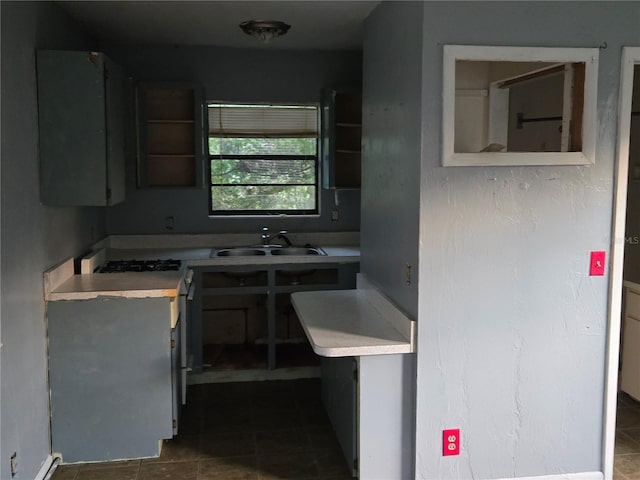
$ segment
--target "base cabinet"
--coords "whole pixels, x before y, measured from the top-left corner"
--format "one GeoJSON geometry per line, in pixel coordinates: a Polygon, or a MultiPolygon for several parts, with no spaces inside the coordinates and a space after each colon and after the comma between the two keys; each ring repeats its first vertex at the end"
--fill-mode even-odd
{"type": "Polygon", "coordinates": [[[218,335],[232,343],[250,343],[256,341],[255,336],[266,336],[268,370],[278,368],[277,346],[283,336],[286,340],[293,336],[305,337],[298,322],[278,323],[278,308],[291,293],[301,291],[346,289],[355,288],[356,276],[359,270],[359,262],[347,263],[315,263],[207,266],[194,268],[194,282],[197,286],[193,307],[193,314],[189,321],[190,329],[190,353],[193,357],[193,372],[200,373],[204,370],[203,344],[216,342],[211,339],[217,333],[228,330],[226,335],[218,335]],[[245,325],[244,330],[231,327],[232,323],[245,325]],[[247,333],[254,325],[260,325],[255,332],[247,333]],[[227,313],[225,320],[215,312],[227,313]],[[217,326],[204,325],[216,321],[217,326]],[[237,315],[229,314],[235,308],[237,315]],[[240,334],[234,335],[234,330],[240,334]]]}
{"type": "Polygon", "coordinates": [[[350,357],[322,358],[322,396],[324,405],[352,474],[362,480],[411,478],[413,459],[413,412],[415,373],[415,354],[393,354],[350,357]]]}
{"type": "Polygon", "coordinates": [[[172,303],[178,300],[166,297],[156,298],[126,299],[113,297],[74,301],[54,301],[47,304],[51,401],[51,418],[52,452],[61,455],[64,463],[105,461],[159,456],[160,440],[171,438],[174,433],[174,421],[179,404],[179,374],[175,369],[180,363],[179,339],[180,325],[172,330],[170,322],[172,303]]]}

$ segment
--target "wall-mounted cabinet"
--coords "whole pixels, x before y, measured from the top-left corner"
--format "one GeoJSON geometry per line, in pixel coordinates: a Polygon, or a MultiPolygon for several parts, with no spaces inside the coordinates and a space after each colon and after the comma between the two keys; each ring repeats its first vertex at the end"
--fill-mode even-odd
{"type": "Polygon", "coordinates": [[[138,94],[139,155],[138,168],[138,187],[201,187],[203,179],[202,170],[204,154],[203,107],[201,89],[193,85],[180,85],[155,84],[139,86],[138,94]]]}
{"type": "Polygon", "coordinates": [[[362,125],[362,100],[360,91],[346,89],[327,89],[324,94],[322,113],[322,148],[323,188],[360,188],[361,178],[361,147],[362,125]]]}
{"type": "Polygon", "coordinates": [[[127,80],[121,68],[99,52],[41,50],[37,52],[37,65],[41,199],[43,204],[74,206],[103,206],[117,204],[125,199],[125,116],[127,80]]]}

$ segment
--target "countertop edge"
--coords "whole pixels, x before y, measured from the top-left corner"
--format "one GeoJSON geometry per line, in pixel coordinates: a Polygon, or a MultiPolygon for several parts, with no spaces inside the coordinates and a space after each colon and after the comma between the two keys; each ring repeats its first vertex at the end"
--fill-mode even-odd
{"type": "MultiPolygon", "coordinates": [[[[309,318],[303,307],[297,302],[297,298],[308,298],[312,296],[325,297],[335,294],[343,298],[346,295],[353,296],[353,302],[357,303],[361,297],[369,295],[368,290],[375,288],[368,284],[367,290],[361,289],[292,293],[291,301],[306,335],[315,353],[321,356],[330,357],[337,357],[394,354],[415,353],[415,344],[413,338],[407,338],[405,333],[397,329],[397,320],[388,318],[384,313],[376,309],[376,318],[367,319],[372,322],[372,331],[383,322],[400,335],[406,339],[406,343],[391,339],[385,344],[372,345],[367,342],[366,335],[362,334],[363,344],[358,345],[357,335],[354,335],[354,344],[348,346],[340,345],[332,346],[317,338],[308,325],[309,318]]],[[[332,326],[327,323],[326,327],[313,326],[319,328],[324,332],[329,332],[326,336],[331,337],[332,326]]],[[[389,311],[399,310],[388,300],[389,306],[384,310],[389,311]]],[[[413,332],[415,321],[406,318],[411,325],[406,331],[413,332]]],[[[352,319],[345,319],[346,323],[352,319]]]]}

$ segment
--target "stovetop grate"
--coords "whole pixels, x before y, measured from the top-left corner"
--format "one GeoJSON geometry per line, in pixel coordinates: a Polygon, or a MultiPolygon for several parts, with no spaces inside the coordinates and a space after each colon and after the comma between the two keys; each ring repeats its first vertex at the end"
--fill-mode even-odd
{"type": "Polygon", "coordinates": [[[181,266],[181,261],[172,259],[158,260],[137,260],[120,260],[110,261],[106,264],[98,269],[98,273],[138,272],[171,271],[178,271],[181,266]]]}

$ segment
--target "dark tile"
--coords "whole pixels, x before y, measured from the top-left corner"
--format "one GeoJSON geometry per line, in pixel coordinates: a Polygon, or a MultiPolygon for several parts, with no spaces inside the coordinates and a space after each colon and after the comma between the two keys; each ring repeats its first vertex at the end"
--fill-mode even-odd
{"type": "Polygon", "coordinates": [[[137,480],[197,480],[198,470],[198,462],[194,461],[190,461],[186,462],[151,463],[143,464],[140,468],[139,475],[137,480]]]}
{"type": "Polygon", "coordinates": [[[614,468],[613,479],[614,480],[627,480],[626,476],[625,476],[618,471],[618,470],[614,468]]]}
{"type": "Polygon", "coordinates": [[[337,438],[333,430],[329,426],[321,427],[312,427],[307,430],[311,442],[312,448],[317,450],[338,449],[340,448],[337,438]]]}
{"type": "Polygon", "coordinates": [[[618,407],[633,407],[638,405],[639,403],[632,398],[627,394],[624,392],[620,392],[619,391],[617,400],[618,404],[618,407]]]}
{"type": "Polygon", "coordinates": [[[628,435],[626,430],[619,430],[616,432],[615,443],[615,455],[621,454],[640,453],[640,443],[639,443],[628,435]]]}
{"type": "Polygon", "coordinates": [[[254,456],[246,456],[244,457],[236,457],[220,459],[202,460],[199,463],[199,469],[198,480],[259,480],[257,465],[257,458],[254,456]]]}
{"type": "Polygon", "coordinates": [[[294,381],[292,384],[294,396],[297,399],[321,399],[321,384],[320,379],[314,378],[312,379],[302,379],[294,381]]]}
{"type": "Polygon", "coordinates": [[[639,443],[640,443],[640,428],[628,428],[626,429],[625,429],[619,430],[625,433],[624,434],[633,440],[639,443]]]}
{"type": "Polygon", "coordinates": [[[280,410],[291,411],[296,409],[296,400],[290,396],[261,396],[252,398],[251,403],[251,409],[258,412],[266,410],[280,410]]]}
{"type": "MultiPolygon", "coordinates": [[[[357,480],[357,478],[348,473],[344,473],[346,474],[338,475],[332,475],[326,476],[322,475],[320,476],[320,480],[357,480]]],[[[625,479],[620,479],[623,480],[625,479]]]]}
{"type": "Polygon", "coordinates": [[[304,429],[285,429],[283,430],[269,430],[256,432],[256,446],[259,454],[269,453],[275,455],[292,453],[298,450],[306,450],[310,449],[311,445],[309,437],[304,429]]]}
{"type": "Polygon", "coordinates": [[[615,455],[614,460],[614,465],[617,470],[623,475],[630,479],[639,476],[640,472],[640,454],[628,454],[624,455],[615,455]]]}
{"type": "Polygon", "coordinates": [[[254,427],[256,431],[275,430],[288,430],[298,428],[301,426],[301,419],[296,409],[292,410],[268,410],[260,412],[253,412],[252,418],[254,427]]]}
{"type": "Polygon", "coordinates": [[[237,456],[245,456],[254,455],[256,451],[255,437],[253,432],[249,431],[244,431],[240,432],[232,432],[201,436],[200,441],[200,450],[201,458],[217,458],[237,456]]]}
{"type": "Polygon", "coordinates": [[[252,382],[251,398],[255,399],[260,398],[291,398],[294,391],[291,381],[266,381],[262,382],[252,382]]]}
{"type": "Polygon", "coordinates": [[[312,408],[306,409],[302,408],[300,412],[301,419],[303,424],[307,426],[325,426],[330,425],[330,421],[326,412],[323,407],[319,408],[312,408]]]}
{"type": "Polygon", "coordinates": [[[52,480],[74,480],[78,472],[79,467],[74,465],[59,465],[55,470],[52,480]]]}
{"type": "Polygon", "coordinates": [[[621,429],[632,428],[640,428],[640,410],[638,409],[627,407],[623,407],[617,409],[617,428],[621,429]]]}
{"type": "Polygon", "coordinates": [[[293,480],[314,479],[318,478],[318,468],[313,454],[309,451],[303,451],[285,455],[279,454],[275,455],[265,454],[258,455],[258,466],[261,480],[273,480],[277,479],[282,480],[293,480]]]}
{"type": "Polygon", "coordinates": [[[143,464],[151,463],[196,460],[199,456],[200,438],[197,436],[180,435],[170,440],[164,440],[160,456],[158,458],[142,459],[143,464]]]}
{"type": "Polygon", "coordinates": [[[123,466],[87,465],[80,468],[76,477],[75,480],[136,480],[138,475],[139,467],[140,469],[139,462],[134,465],[123,466]]]}
{"type": "Polygon", "coordinates": [[[340,450],[335,448],[331,448],[327,449],[314,451],[314,455],[317,462],[319,473],[323,476],[337,476],[346,475],[350,473],[346,460],[340,450]]]}
{"type": "Polygon", "coordinates": [[[202,433],[208,434],[238,431],[249,431],[252,427],[252,420],[250,412],[243,409],[233,410],[220,409],[218,410],[212,410],[203,416],[201,424],[202,433]]]}

